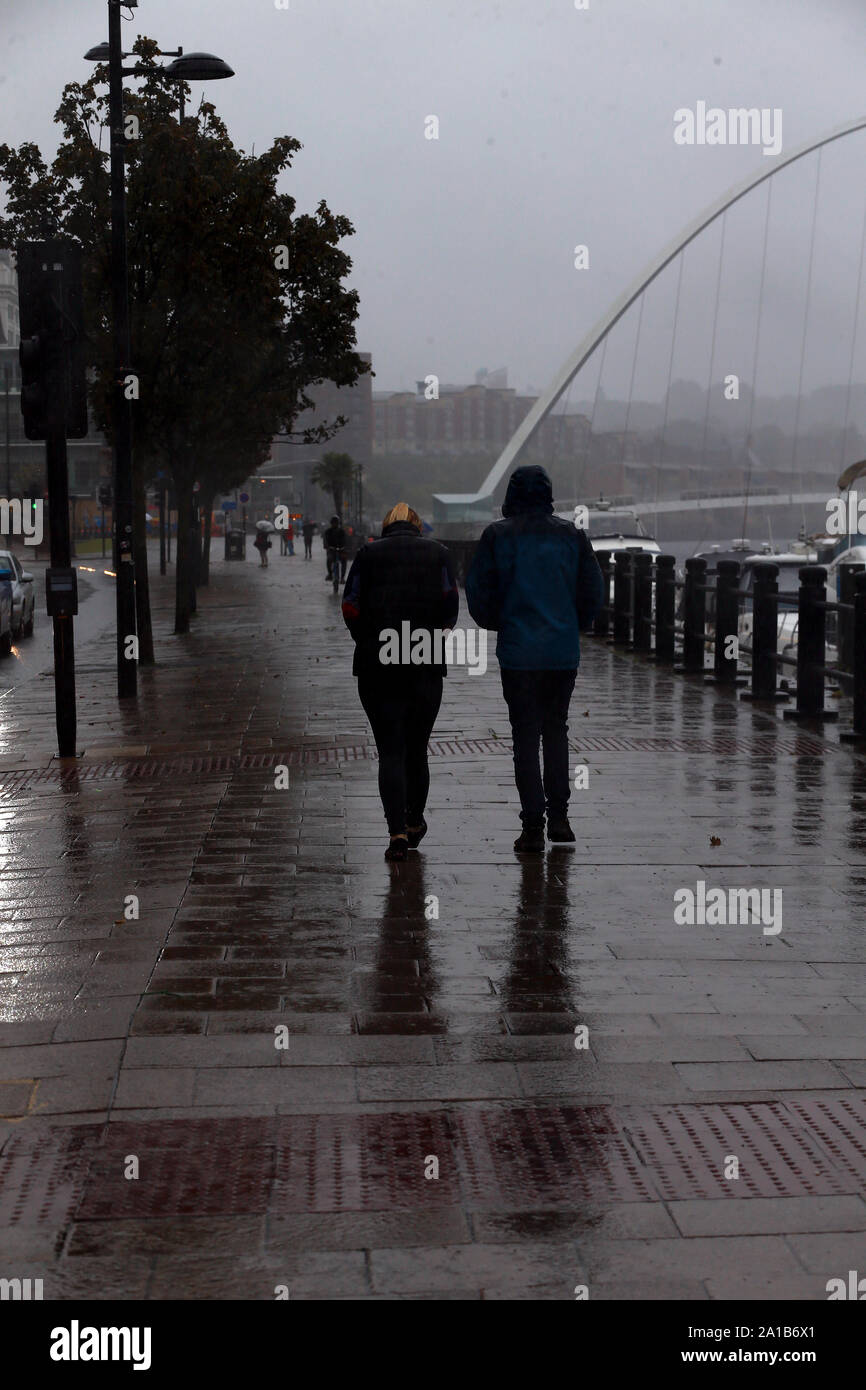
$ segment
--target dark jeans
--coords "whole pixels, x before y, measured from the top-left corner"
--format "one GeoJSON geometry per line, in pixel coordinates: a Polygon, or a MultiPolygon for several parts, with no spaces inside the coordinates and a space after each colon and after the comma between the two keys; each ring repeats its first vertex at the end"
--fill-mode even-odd
{"type": "Polygon", "coordinates": [[[570,793],[569,754],[567,738],[569,705],[577,674],[577,670],[500,670],[512,730],[515,777],[521,804],[521,819],[527,827],[542,825],[546,809],[549,817],[566,816],[570,793]],[[539,762],[539,744],[543,748],[543,778],[539,762]]]}
{"type": "Polygon", "coordinates": [[[358,675],[358,691],[360,700],[370,722],[379,756],[379,790],[390,835],[403,834],[409,826],[420,826],[429,790],[429,771],[427,759],[427,744],[441,704],[443,676],[424,669],[400,668],[385,674],[358,675]]]}
{"type": "Polygon", "coordinates": [[[305,557],[307,559],[311,558],[312,554],[312,537],[304,537],[305,557]]]}

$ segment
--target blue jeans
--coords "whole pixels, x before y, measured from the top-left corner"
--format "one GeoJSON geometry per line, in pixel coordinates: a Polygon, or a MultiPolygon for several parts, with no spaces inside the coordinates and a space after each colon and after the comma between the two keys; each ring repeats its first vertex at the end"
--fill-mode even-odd
{"type": "Polygon", "coordinates": [[[501,669],[500,673],[512,730],[515,778],[521,805],[521,819],[526,827],[543,826],[545,811],[550,819],[566,816],[570,793],[568,731],[568,710],[577,675],[577,670],[513,670],[501,669]],[[539,760],[540,746],[543,754],[543,775],[539,760]]]}

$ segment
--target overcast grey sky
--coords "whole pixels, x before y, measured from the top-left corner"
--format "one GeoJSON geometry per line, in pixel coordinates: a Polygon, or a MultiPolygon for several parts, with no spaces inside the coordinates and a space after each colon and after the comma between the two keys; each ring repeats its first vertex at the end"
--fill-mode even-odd
{"type": "MultiPolygon", "coordinates": [[[[373,352],[377,389],[408,387],[431,371],[445,381],[471,380],[477,367],[508,365],[510,385],[541,388],[631,277],[702,207],[769,159],[757,145],[678,146],[673,139],[675,109],[708,106],[782,108],[783,151],[863,113],[864,0],[589,0],[588,12],[565,0],[294,0],[282,11],[270,0],[143,0],[124,33],[153,35],[163,46],[216,52],[237,69],[235,79],[208,88],[239,147],[260,150],[279,134],[292,134],[304,144],[286,184],[304,210],[321,198],[352,219],[358,232],[348,245],[361,298],[358,345],[373,352]],[[574,246],[590,249],[590,270],[574,269],[574,246]],[[439,117],[439,140],[425,140],[425,117],[439,117]]],[[[15,144],[30,138],[51,153],[58,135],[51,121],[63,82],[87,74],[83,51],[107,36],[105,0],[0,0],[0,139],[15,144]]],[[[823,157],[805,385],[847,379],[864,202],[862,135],[833,145],[823,157]]],[[[799,363],[816,168],[814,158],[775,179],[758,375],[758,390],[794,390],[799,363]]],[[[729,218],[714,376],[724,367],[751,379],[766,193],[758,191],[729,218]]],[[[674,374],[703,379],[709,368],[708,310],[712,311],[719,249],[718,231],[708,233],[686,263],[674,374]]],[[[675,279],[666,274],[647,298],[636,378],[637,395],[664,388],[675,279]]],[[[630,373],[636,319],[611,338],[604,389],[615,390],[630,373]]],[[[857,348],[857,376],[866,378],[865,340],[857,348]]],[[[575,395],[594,388],[591,365],[575,395]]]]}

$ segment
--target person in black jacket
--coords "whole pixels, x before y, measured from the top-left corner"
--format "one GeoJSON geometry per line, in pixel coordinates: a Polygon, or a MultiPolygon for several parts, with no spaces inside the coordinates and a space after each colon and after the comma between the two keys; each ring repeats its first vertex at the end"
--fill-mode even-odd
{"type": "Polygon", "coordinates": [[[358,679],[358,695],[370,722],[379,755],[379,789],[391,840],[384,857],[389,860],[406,860],[408,848],[415,849],[428,829],[424,814],[429,787],[427,744],[440,706],[446,667],[442,636],[455,625],[460,602],[447,551],[440,543],[423,537],[420,517],[406,503],[398,503],[384,519],[381,539],[360,547],[346,581],[341,612],[355,642],[353,673],[358,679]]]}
{"type": "Polygon", "coordinates": [[[332,577],[332,564],[336,561],[340,566],[340,579],[343,580],[345,576],[346,559],[345,555],[346,533],[340,522],[339,517],[335,515],[331,517],[329,528],[323,534],[323,542],[327,555],[327,566],[326,581],[330,581],[332,577]]]}

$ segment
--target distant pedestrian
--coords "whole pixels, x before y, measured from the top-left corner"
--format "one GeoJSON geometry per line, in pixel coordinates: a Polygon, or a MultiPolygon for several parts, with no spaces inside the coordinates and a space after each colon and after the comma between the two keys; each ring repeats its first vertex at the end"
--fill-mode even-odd
{"type": "Polygon", "coordinates": [[[335,514],[331,519],[329,527],[323,534],[323,542],[327,557],[327,566],[326,581],[330,583],[332,575],[332,566],[335,562],[341,567],[339,576],[341,581],[345,578],[346,564],[345,548],[346,544],[346,533],[340,522],[340,518],[335,514]]]}
{"type": "Polygon", "coordinates": [[[384,858],[394,861],[406,860],[408,849],[416,849],[427,830],[424,814],[429,789],[428,742],[441,702],[446,664],[386,664],[382,659],[386,631],[401,632],[403,623],[411,627],[413,638],[426,632],[429,652],[437,650],[433,634],[454,628],[460,603],[447,549],[438,542],[422,537],[420,516],[404,503],[398,503],[384,519],[381,538],[360,548],[348,573],[342,606],[343,616],[355,642],[353,673],[357,678],[359,699],[369,719],[379,756],[379,790],[391,839],[384,858]]]}
{"type": "Polygon", "coordinates": [[[253,545],[259,550],[260,555],[261,567],[268,567],[268,551],[271,547],[271,542],[266,532],[259,530],[253,545]]]}
{"type": "Polygon", "coordinates": [[[285,533],[288,552],[289,556],[294,556],[294,529],[290,520],[285,533]]]}
{"type": "Polygon", "coordinates": [[[280,555],[284,557],[288,552],[287,533],[284,529],[280,529],[280,555]]]}
{"type": "Polygon", "coordinates": [[[309,561],[312,557],[312,543],[317,524],[307,519],[302,523],[302,532],[304,544],[304,558],[309,561]]]}
{"type": "Polygon", "coordinates": [[[515,777],[521,804],[522,833],[513,845],[516,851],[543,852],[546,813],[548,840],[567,844],[575,841],[567,816],[570,788],[567,718],[580,658],[579,630],[590,626],[603,601],[603,578],[587,534],[569,521],[553,516],[552,484],[543,467],[526,465],[512,473],[502,509],[503,519],[488,526],[482,534],[467,577],[466,590],[469,611],[480,627],[498,631],[497,656],[512,730],[515,777]],[[543,750],[543,777],[539,764],[539,745],[543,750]]]}

